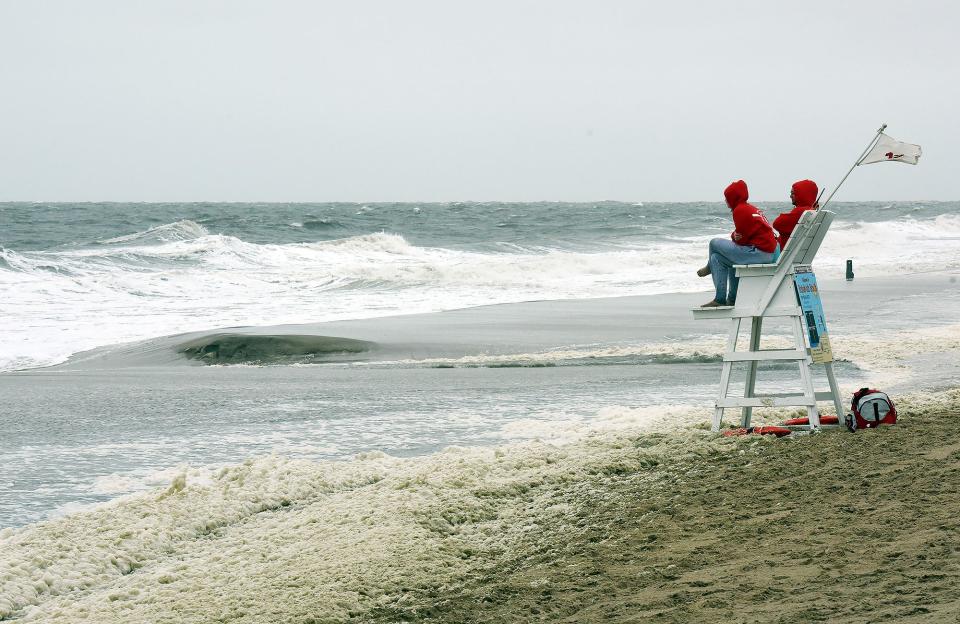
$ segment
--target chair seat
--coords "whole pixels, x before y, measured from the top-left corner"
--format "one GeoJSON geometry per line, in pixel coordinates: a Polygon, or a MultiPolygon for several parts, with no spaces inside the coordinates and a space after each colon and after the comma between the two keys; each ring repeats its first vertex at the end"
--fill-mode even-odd
{"type": "Polygon", "coordinates": [[[753,264],[749,265],[734,265],[733,268],[735,269],[737,277],[754,276],[767,276],[774,275],[779,267],[779,264],[753,264]]]}
{"type": "Polygon", "coordinates": [[[748,264],[750,265],[737,264],[733,265],[733,268],[738,269],[746,268],[750,267],[765,268],[775,268],[780,265],[777,263],[761,263],[759,264],[748,264]]]}

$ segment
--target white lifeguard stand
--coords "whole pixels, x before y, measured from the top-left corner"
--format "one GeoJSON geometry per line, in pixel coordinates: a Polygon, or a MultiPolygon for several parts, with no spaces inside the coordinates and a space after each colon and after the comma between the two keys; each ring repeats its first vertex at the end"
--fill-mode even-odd
{"type": "Polygon", "coordinates": [[[808,270],[833,220],[834,213],[822,210],[804,212],[776,264],[734,265],[740,279],[738,295],[734,306],[693,309],[694,319],[732,319],[723,361],[719,396],[715,403],[712,431],[719,431],[725,408],[742,407],[741,426],[749,428],[753,407],[798,406],[806,408],[810,430],[821,428],[817,401],[833,401],[839,419],[842,423],[844,413],[831,361],[824,364],[830,390],[822,393],[815,390],[810,367],[813,362],[807,347],[803,316],[794,283],[794,275],[798,272],[808,270]],[[798,363],[802,392],[755,394],[758,364],[762,361],[794,361],[798,363]],[[792,325],[794,346],[788,349],[760,349],[761,330],[764,318],[786,317],[792,325]],[[734,362],[750,362],[743,397],[732,397],[728,395],[734,362]],[[736,351],[742,321],[749,318],[751,322],[749,351],[736,351]]]}

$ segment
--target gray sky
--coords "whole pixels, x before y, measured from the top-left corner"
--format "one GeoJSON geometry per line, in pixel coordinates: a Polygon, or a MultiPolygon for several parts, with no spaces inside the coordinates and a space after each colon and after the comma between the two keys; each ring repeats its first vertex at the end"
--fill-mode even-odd
{"type": "Polygon", "coordinates": [[[960,3],[873,0],[850,2],[657,2],[389,1],[382,2],[198,1],[0,1],[0,200],[287,201],[600,200],[659,201],[720,200],[723,187],[736,177],[747,180],[754,200],[786,200],[790,183],[806,176],[829,186],[835,185],[883,121],[892,137],[924,146],[919,166],[883,163],[860,167],[842,189],[837,200],[960,199],[957,185],[960,145],[960,3]]]}

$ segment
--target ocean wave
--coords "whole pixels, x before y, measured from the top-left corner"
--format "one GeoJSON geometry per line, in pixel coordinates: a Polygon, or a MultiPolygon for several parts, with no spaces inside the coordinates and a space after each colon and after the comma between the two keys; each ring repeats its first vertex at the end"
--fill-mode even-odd
{"type": "MultiPolygon", "coordinates": [[[[629,244],[621,241],[592,250],[505,243],[483,251],[414,245],[398,233],[374,232],[332,240],[278,244],[251,243],[232,236],[209,233],[192,221],[178,221],[90,248],[21,252],[0,248],[0,285],[8,294],[0,309],[15,331],[0,332],[0,371],[29,360],[39,366],[60,361],[76,351],[164,334],[235,325],[272,325],[438,311],[490,304],[549,299],[574,299],[703,291],[710,283],[695,276],[691,268],[702,265],[710,236],[691,233],[629,244]],[[23,331],[51,340],[22,341],[23,331]]],[[[905,218],[883,222],[837,222],[831,230],[814,266],[820,278],[841,277],[847,259],[852,259],[858,277],[883,276],[960,268],[960,215],[942,215],[924,220],[905,218]]]]}
{"type": "Polygon", "coordinates": [[[421,249],[409,244],[403,236],[384,232],[367,234],[303,245],[304,247],[324,251],[333,249],[362,256],[368,254],[379,254],[386,253],[391,254],[410,255],[421,249]]]}
{"type": "Polygon", "coordinates": [[[309,219],[302,222],[301,227],[310,230],[322,230],[342,227],[341,223],[333,219],[309,219]]]}
{"type": "Polygon", "coordinates": [[[170,242],[196,239],[210,234],[203,226],[189,219],[185,219],[172,223],[156,226],[143,231],[98,241],[99,244],[108,245],[116,245],[129,243],[146,244],[153,243],[160,244],[170,242]]]}
{"type": "MultiPolygon", "coordinates": [[[[194,263],[199,268],[299,267],[313,264],[336,274],[337,278],[418,284],[440,282],[525,284],[543,278],[595,276],[594,284],[601,286],[614,280],[640,287],[633,294],[664,291],[649,287],[659,274],[680,293],[703,282],[686,278],[690,266],[701,260],[710,236],[677,233],[642,242],[617,241],[612,247],[601,246],[596,250],[574,250],[556,246],[498,243],[493,252],[484,253],[438,247],[415,247],[399,234],[379,232],[317,242],[278,244],[253,244],[232,236],[212,234],[194,221],[184,220],[99,242],[105,247],[19,254],[10,249],[0,249],[0,260],[11,270],[33,270],[40,266],[60,268],[71,274],[121,270],[133,264],[138,271],[149,269],[152,260],[160,271],[172,261],[194,263]]],[[[942,215],[922,221],[908,218],[879,222],[836,222],[825,242],[817,263],[835,263],[837,259],[855,258],[863,275],[898,273],[956,267],[960,261],[960,215],[942,215]]]]}
{"type": "Polygon", "coordinates": [[[864,221],[848,222],[835,222],[824,242],[814,266],[843,266],[847,259],[853,259],[856,273],[862,276],[877,276],[960,268],[960,215],[940,215],[935,218],[920,220],[907,217],[890,221],[868,222],[864,221]]]}

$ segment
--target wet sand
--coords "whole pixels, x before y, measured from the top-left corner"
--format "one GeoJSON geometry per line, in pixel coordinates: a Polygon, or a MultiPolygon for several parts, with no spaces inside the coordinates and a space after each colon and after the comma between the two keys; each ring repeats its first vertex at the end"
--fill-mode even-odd
{"type": "MultiPolygon", "coordinates": [[[[247,336],[257,337],[248,357],[226,358],[229,363],[289,363],[300,355],[305,362],[344,361],[421,360],[468,357],[478,355],[508,355],[582,346],[674,342],[698,335],[725,335],[729,326],[727,320],[695,321],[690,311],[709,298],[709,293],[667,294],[574,300],[551,300],[483,306],[432,313],[289,325],[217,328],[104,347],[76,354],[63,364],[21,372],[27,376],[48,371],[56,372],[158,368],[196,364],[206,359],[187,352],[196,346],[247,336]]],[[[829,330],[834,341],[867,337],[879,343],[894,333],[957,323],[955,309],[960,301],[960,272],[946,271],[911,275],[905,278],[863,278],[852,281],[824,278],[820,282],[829,330]]]]}

